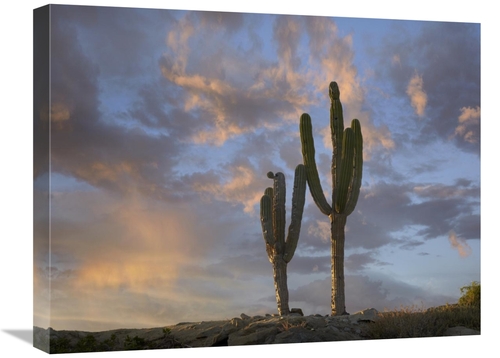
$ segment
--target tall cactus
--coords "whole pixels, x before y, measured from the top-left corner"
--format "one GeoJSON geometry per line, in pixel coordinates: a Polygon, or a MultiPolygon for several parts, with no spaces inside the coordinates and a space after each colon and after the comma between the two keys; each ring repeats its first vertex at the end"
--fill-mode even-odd
{"type": "Polygon", "coordinates": [[[279,172],[275,174],[271,172],[267,173],[268,178],[273,179],[273,187],[268,187],[261,199],[260,204],[260,213],[262,229],[269,261],[273,266],[273,271],[275,288],[278,311],[279,315],[288,315],[290,311],[288,302],[287,269],[287,265],[293,257],[298,242],[305,199],[306,183],[306,174],[304,165],[300,164],[295,168],[294,187],[292,197],[292,206],[291,221],[287,237],[285,242],[285,222],[286,212],[285,208],[286,188],[284,173],[279,172]]]}
{"type": "Polygon", "coordinates": [[[333,151],[331,170],[332,180],[332,205],[328,204],[321,186],[315,161],[314,139],[312,133],[311,117],[306,113],[302,114],[300,121],[300,131],[302,147],[303,161],[306,168],[308,185],[314,201],[322,213],[330,217],[331,225],[331,264],[332,288],[331,315],[347,315],[345,306],[344,259],[345,227],[347,216],[353,212],[357,202],[361,186],[363,158],[362,151],[363,142],[360,124],[357,119],[352,120],[351,127],[344,130],[343,115],[339,88],[336,82],[331,82],[329,88],[329,94],[331,102],[330,117],[331,136],[333,151]]]}

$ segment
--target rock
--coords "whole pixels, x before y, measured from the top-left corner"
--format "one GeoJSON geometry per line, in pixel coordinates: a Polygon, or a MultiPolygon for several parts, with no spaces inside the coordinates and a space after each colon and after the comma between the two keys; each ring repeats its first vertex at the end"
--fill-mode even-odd
{"type": "Polygon", "coordinates": [[[378,318],[378,311],[373,308],[369,308],[371,309],[366,309],[349,315],[333,316],[328,317],[327,319],[329,323],[337,324],[341,323],[345,324],[348,323],[356,325],[361,322],[375,322],[378,318]]]}
{"type": "Polygon", "coordinates": [[[348,318],[351,323],[364,322],[373,322],[377,320],[378,318],[378,311],[373,308],[369,308],[371,309],[367,309],[360,311],[348,316],[348,318]]]}
{"type": "Polygon", "coordinates": [[[263,328],[253,327],[248,326],[244,329],[236,332],[228,336],[228,345],[232,346],[235,345],[249,345],[264,344],[268,344],[273,342],[275,337],[279,332],[278,326],[274,325],[272,326],[263,328]]]}
{"type": "Polygon", "coordinates": [[[236,318],[231,319],[230,323],[234,326],[236,327],[240,327],[244,325],[243,320],[240,318],[234,317],[236,318]]]}
{"type": "MultiPolygon", "coordinates": [[[[371,308],[350,315],[338,316],[322,316],[317,314],[308,316],[304,316],[301,309],[292,309],[290,315],[284,316],[265,314],[252,317],[243,313],[238,317],[226,320],[202,322],[184,322],[169,326],[149,329],[123,329],[101,332],[57,331],[50,329],[34,328],[34,342],[40,347],[48,347],[50,337],[50,347],[59,350],[50,353],[63,353],[82,352],[81,347],[88,348],[88,344],[92,344],[92,351],[114,351],[132,349],[154,349],[219,346],[248,345],[313,342],[343,341],[369,339],[372,322],[377,320],[379,316],[377,310],[371,308]]],[[[445,331],[444,336],[477,335],[481,332],[463,327],[453,327],[445,331]]]]}
{"type": "Polygon", "coordinates": [[[293,308],[290,310],[290,314],[295,315],[304,316],[303,311],[299,308],[293,308]]]}
{"type": "Polygon", "coordinates": [[[480,335],[480,331],[475,330],[471,329],[461,326],[455,326],[457,327],[452,327],[447,329],[444,333],[443,335],[446,336],[453,336],[472,335],[480,335]]]}

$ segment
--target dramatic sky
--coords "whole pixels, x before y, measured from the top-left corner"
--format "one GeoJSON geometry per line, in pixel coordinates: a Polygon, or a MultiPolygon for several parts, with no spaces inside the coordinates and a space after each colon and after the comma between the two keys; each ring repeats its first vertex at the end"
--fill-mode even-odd
{"type": "MultiPolygon", "coordinates": [[[[345,263],[346,304],[348,313],[371,307],[381,310],[413,305],[428,307],[457,301],[461,287],[480,280],[480,24],[277,15],[59,6],[52,8],[51,43],[50,171],[35,165],[35,188],[42,190],[50,179],[51,252],[35,252],[34,282],[36,299],[34,324],[57,329],[99,330],[128,327],[153,327],[185,321],[210,320],[277,312],[271,264],[268,260],[260,226],[259,201],[265,188],[273,184],[265,173],[283,171],[287,181],[287,226],[289,222],[294,167],[302,161],[298,126],[301,113],[311,114],[320,176],[327,198],[331,190],[328,86],[331,80],[339,82],[346,126],[353,117],[360,120],[364,138],[364,167],[362,187],[356,210],[347,219],[345,263]],[[50,322],[41,308],[51,299],[50,322]],[[51,277],[50,296],[41,284],[51,277]]],[[[287,268],[291,307],[301,307],[305,314],[329,314],[331,284],[329,219],[319,211],[308,192],[297,251],[287,268]]],[[[48,126],[48,117],[35,118],[48,126]]]]}

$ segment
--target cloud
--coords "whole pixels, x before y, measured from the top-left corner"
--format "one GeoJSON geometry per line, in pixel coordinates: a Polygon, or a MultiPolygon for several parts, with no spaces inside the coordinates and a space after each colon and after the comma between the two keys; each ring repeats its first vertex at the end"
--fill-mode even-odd
{"type": "Polygon", "coordinates": [[[381,266],[390,265],[387,263],[381,262],[380,260],[376,259],[377,253],[373,252],[368,252],[366,253],[355,253],[348,255],[345,259],[345,268],[352,272],[358,272],[367,269],[370,265],[381,266]]]}
{"type": "Polygon", "coordinates": [[[438,198],[442,199],[461,198],[478,198],[480,193],[480,189],[476,186],[467,181],[460,181],[459,179],[455,185],[447,185],[438,183],[434,184],[420,185],[416,185],[413,189],[414,193],[418,195],[421,198],[438,198]]]}
{"type": "Polygon", "coordinates": [[[366,90],[362,81],[359,77],[357,68],[354,61],[355,55],[353,47],[353,35],[340,36],[337,26],[331,19],[322,17],[308,17],[304,20],[309,42],[309,64],[318,68],[317,72],[310,71],[316,94],[316,104],[322,108],[323,118],[317,119],[315,115],[311,112],[312,120],[323,125],[315,129],[320,131],[324,147],[331,151],[331,135],[329,125],[329,114],[330,100],[328,96],[329,81],[336,81],[340,89],[340,98],[342,102],[345,127],[350,126],[351,120],[355,118],[359,120],[362,126],[364,150],[363,154],[365,160],[369,160],[373,152],[381,148],[388,150],[394,149],[394,142],[391,136],[391,132],[388,127],[382,124],[375,124],[372,118],[372,114],[366,105],[366,90]]]}
{"type": "Polygon", "coordinates": [[[458,237],[454,231],[450,231],[448,238],[449,241],[452,248],[457,250],[460,256],[464,258],[469,256],[470,255],[472,251],[470,247],[467,243],[463,238],[458,237]]]}
{"type": "MultiPolygon", "coordinates": [[[[51,88],[52,103],[51,164],[52,173],[60,173],[86,182],[97,188],[103,188],[122,193],[131,193],[137,191],[149,196],[173,201],[178,194],[173,188],[177,183],[169,174],[177,163],[177,155],[181,152],[183,137],[175,135],[183,132],[171,130],[171,133],[152,132],[141,126],[133,126],[115,113],[104,111],[100,104],[102,92],[101,82],[105,81],[106,77],[102,78],[101,68],[106,64],[94,62],[93,54],[84,53],[79,37],[82,33],[63,17],[54,17],[52,42],[53,50],[51,88]]],[[[41,168],[35,167],[36,176],[44,174],[41,168]]],[[[148,102],[157,104],[160,99],[148,102]]],[[[37,119],[43,124],[46,118],[37,119]]],[[[168,122],[173,122],[173,118],[168,118],[168,122]]],[[[155,112],[156,119],[161,116],[155,112]]]]}
{"type": "Polygon", "coordinates": [[[480,107],[478,106],[475,108],[467,107],[463,107],[460,109],[461,113],[458,119],[459,124],[456,128],[454,134],[469,143],[478,143],[479,139],[480,111],[480,107]]]}
{"type": "Polygon", "coordinates": [[[227,168],[227,176],[229,179],[221,183],[218,175],[209,181],[203,180],[207,178],[205,175],[196,175],[192,177],[194,179],[193,188],[197,191],[207,194],[217,199],[236,204],[243,204],[244,208],[244,212],[249,213],[253,212],[255,204],[259,203],[264,190],[261,185],[257,185],[260,181],[256,176],[255,169],[248,165],[238,165],[227,168]]]}
{"type": "Polygon", "coordinates": [[[192,13],[199,18],[203,26],[208,29],[215,30],[223,29],[228,37],[234,33],[239,31],[243,26],[245,21],[244,18],[244,14],[240,13],[227,12],[207,11],[206,11],[192,13]]]}
{"type": "Polygon", "coordinates": [[[465,187],[461,185],[443,185],[439,184],[426,186],[415,185],[410,182],[397,184],[383,182],[379,182],[373,185],[362,187],[360,197],[354,213],[349,216],[347,223],[349,230],[346,241],[346,248],[374,248],[389,245],[395,245],[405,247],[412,247],[419,246],[419,242],[448,235],[449,230],[460,230],[461,235],[468,239],[479,239],[479,217],[476,212],[478,208],[478,187],[474,185],[465,187]]]}
{"type": "Polygon", "coordinates": [[[323,243],[328,243],[330,242],[331,232],[331,225],[329,220],[317,220],[313,223],[310,223],[308,227],[307,232],[311,236],[319,238],[323,243]]]}
{"type": "Polygon", "coordinates": [[[423,81],[422,76],[415,74],[411,79],[408,85],[406,92],[410,98],[411,104],[414,108],[417,115],[420,117],[424,116],[427,103],[427,95],[423,89],[423,81]]]}
{"type": "MultiPolygon", "coordinates": [[[[206,126],[192,138],[195,143],[221,145],[230,139],[253,131],[259,127],[273,127],[279,118],[297,121],[302,109],[312,103],[310,96],[304,88],[307,82],[305,77],[299,74],[291,63],[295,60],[294,51],[285,49],[289,44],[286,29],[294,29],[296,25],[291,20],[285,24],[285,17],[278,17],[274,30],[276,40],[278,44],[278,63],[267,61],[264,54],[259,51],[252,52],[236,51],[230,46],[213,45],[221,40],[215,36],[220,32],[218,27],[212,34],[210,39],[199,37],[204,32],[203,25],[198,24],[193,16],[187,15],[178,22],[179,26],[171,29],[168,36],[168,52],[160,59],[160,68],[164,77],[182,91],[183,110],[188,111],[198,111],[200,119],[206,126]],[[197,43],[200,45],[187,47],[188,41],[197,43]],[[183,27],[189,27],[190,31],[183,33],[183,27]]],[[[234,38],[235,34],[226,36],[234,38]]]]}
{"type": "Polygon", "coordinates": [[[263,242],[261,238],[254,243],[261,248],[259,255],[247,255],[223,257],[218,265],[211,263],[210,258],[215,252],[222,255],[238,244],[234,241],[247,225],[258,227],[258,223],[238,223],[230,214],[231,209],[223,206],[208,208],[202,205],[195,207],[184,202],[173,205],[163,202],[155,202],[138,195],[121,198],[106,191],[95,190],[88,192],[77,192],[55,193],[52,208],[51,270],[47,271],[41,259],[35,260],[35,297],[44,296],[43,276],[51,275],[51,296],[53,300],[52,323],[60,327],[75,329],[129,327],[163,325],[167,322],[174,324],[186,318],[193,320],[199,318],[201,308],[208,318],[220,316],[231,300],[241,310],[232,290],[236,284],[241,286],[237,292],[251,291],[256,283],[247,281],[261,274],[272,279],[271,267],[268,263],[263,242]],[[133,314],[135,304],[141,304],[141,312],[133,314]],[[183,296],[193,294],[188,303],[183,296]],[[225,217],[228,223],[220,222],[220,216],[225,217]],[[209,287],[212,293],[212,300],[207,296],[209,287]],[[212,310],[207,305],[213,303],[212,310]]]}
{"type": "Polygon", "coordinates": [[[290,169],[280,167],[267,158],[264,154],[270,155],[280,148],[273,146],[267,151],[267,141],[262,146],[262,138],[257,137],[249,138],[250,143],[244,143],[241,150],[235,151],[225,156],[228,162],[215,166],[215,168],[204,171],[196,171],[190,174],[186,174],[181,177],[181,181],[186,188],[183,190],[190,190],[208,203],[219,201],[234,208],[239,206],[244,213],[254,216],[259,212],[258,206],[265,189],[272,186],[272,181],[265,174],[270,171],[275,172],[282,171],[285,175],[288,195],[286,201],[287,208],[291,208],[291,196],[293,189],[294,172],[290,169]],[[258,165],[254,163],[254,156],[259,159],[258,165]]]}
{"type": "MultiPolygon", "coordinates": [[[[435,293],[386,275],[346,275],[345,280],[346,306],[349,313],[353,313],[368,308],[374,308],[380,311],[398,309],[402,306],[408,307],[414,305],[420,307],[432,307],[455,301],[456,298],[435,293]]],[[[290,301],[296,304],[303,309],[305,314],[330,314],[331,292],[331,277],[313,281],[290,291],[290,301]]]]}
{"type": "MultiPolygon", "coordinates": [[[[405,105],[400,105],[400,111],[408,114],[411,107],[418,116],[424,115],[418,122],[418,130],[412,133],[417,143],[421,144],[434,142],[437,138],[447,141],[452,137],[456,146],[462,150],[473,153],[479,153],[479,143],[466,142],[461,136],[454,136],[457,125],[457,118],[461,115],[460,108],[477,108],[480,104],[480,24],[435,22],[421,23],[420,30],[412,33],[406,26],[414,23],[394,22],[394,36],[384,39],[370,50],[374,57],[379,59],[375,72],[374,81],[381,81],[385,83],[384,88],[391,88],[390,92],[393,105],[409,95],[412,100],[408,109],[405,105]],[[386,58],[399,58],[396,64],[386,58]]],[[[380,116],[392,116],[394,108],[379,112],[380,116]]],[[[406,126],[413,125],[411,117],[403,116],[400,120],[405,120],[406,126]]],[[[474,123],[472,133],[479,133],[478,126],[474,123]]]]}

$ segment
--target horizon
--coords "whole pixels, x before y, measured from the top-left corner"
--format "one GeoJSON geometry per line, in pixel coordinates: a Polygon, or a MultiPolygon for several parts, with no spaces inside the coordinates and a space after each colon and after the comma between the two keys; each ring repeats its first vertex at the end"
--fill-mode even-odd
{"type": "MultiPolygon", "coordinates": [[[[328,145],[329,108],[328,87],[331,80],[339,83],[346,127],[352,118],[359,118],[363,130],[365,163],[360,197],[354,213],[348,217],[346,235],[346,306],[349,313],[373,307],[381,311],[409,305],[434,306],[458,301],[461,287],[480,280],[480,24],[468,23],[370,19],[127,8],[52,6],[52,46],[51,173],[38,172],[35,181],[51,180],[51,257],[39,252],[35,257],[35,293],[42,304],[50,299],[37,289],[37,283],[51,276],[51,318],[34,309],[35,322],[48,322],[52,328],[97,331],[118,328],[146,328],[193,320],[229,319],[242,313],[253,315],[277,312],[271,271],[260,227],[258,200],[271,183],[265,173],[283,171],[287,185],[287,221],[289,226],[293,170],[302,160],[297,123],[303,111],[312,116],[317,161],[323,188],[328,198],[331,149],[328,145]]],[[[307,193],[301,233],[294,259],[287,265],[291,307],[301,307],[305,315],[330,312],[330,263],[329,220],[320,213],[307,193]]]]}

